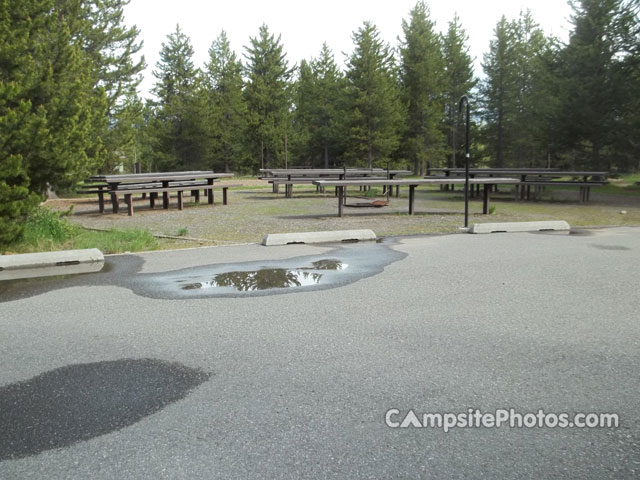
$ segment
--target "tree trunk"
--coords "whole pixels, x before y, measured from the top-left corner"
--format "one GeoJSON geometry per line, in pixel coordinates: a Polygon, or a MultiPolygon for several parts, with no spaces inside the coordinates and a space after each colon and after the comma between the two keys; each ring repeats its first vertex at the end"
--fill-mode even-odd
{"type": "Polygon", "coordinates": [[[452,145],[451,164],[451,168],[456,168],[456,160],[457,144],[456,142],[457,138],[456,132],[457,134],[457,118],[454,118],[453,124],[452,127],[452,145]]]}
{"type": "Polygon", "coordinates": [[[598,142],[593,142],[592,153],[592,168],[598,172],[601,168],[600,146],[598,142]]]}

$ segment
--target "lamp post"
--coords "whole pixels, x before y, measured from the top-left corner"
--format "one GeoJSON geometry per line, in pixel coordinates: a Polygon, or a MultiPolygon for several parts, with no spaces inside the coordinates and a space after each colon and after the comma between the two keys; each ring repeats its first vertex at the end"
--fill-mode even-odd
{"type": "Polygon", "coordinates": [[[465,186],[464,190],[465,210],[464,227],[468,229],[468,214],[469,192],[469,173],[470,151],[470,108],[468,96],[466,94],[460,98],[459,105],[459,113],[462,113],[463,104],[466,104],[466,124],[465,147],[466,152],[465,159],[465,186]]]}

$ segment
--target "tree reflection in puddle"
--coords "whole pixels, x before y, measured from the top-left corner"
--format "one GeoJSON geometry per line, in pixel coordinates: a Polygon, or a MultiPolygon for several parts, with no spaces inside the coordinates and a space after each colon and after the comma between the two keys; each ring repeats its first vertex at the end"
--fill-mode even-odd
{"type": "Polygon", "coordinates": [[[266,268],[250,271],[236,271],[217,274],[209,281],[190,283],[181,287],[185,290],[193,290],[213,288],[232,288],[238,291],[253,291],[279,288],[300,287],[320,284],[323,274],[314,271],[333,270],[344,270],[348,265],[337,260],[326,259],[313,262],[311,267],[302,267],[294,269],[276,268],[266,268]]]}

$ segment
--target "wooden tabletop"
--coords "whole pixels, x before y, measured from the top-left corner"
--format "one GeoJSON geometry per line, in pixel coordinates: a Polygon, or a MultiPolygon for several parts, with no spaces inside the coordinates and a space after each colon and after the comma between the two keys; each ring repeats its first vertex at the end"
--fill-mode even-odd
{"type": "MultiPolygon", "coordinates": [[[[520,169],[516,168],[469,168],[469,174],[501,174],[506,175],[510,174],[519,175],[541,175],[564,176],[605,176],[609,175],[609,172],[604,171],[572,171],[553,169],[536,169],[524,168],[520,169]]],[[[430,171],[438,171],[448,173],[465,173],[465,168],[431,168],[430,171]]]]}
{"type": "Polygon", "coordinates": [[[89,181],[96,181],[108,183],[123,183],[132,182],[139,183],[165,181],[174,181],[196,179],[212,179],[233,177],[234,173],[217,173],[210,171],[183,171],[181,172],[160,172],[154,173],[132,174],[104,175],[97,175],[90,177],[89,181]]]}
{"type": "MultiPolygon", "coordinates": [[[[312,183],[319,186],[327,186],[342,187],[366,185],[386,185],[413,186],[439,184],[464,184],[466,179],[440,177],[442,178],[418,179],[371,179],[349,180],[314,180],[312,183]]],[[[510,178],[490,177],[492,178],[479,178],[469,179],[469,184],[518,184],[521,180],[510,178]]]]}
{"type": "MultiPolygon", "coordinates": [[[[368,169],[364,168],[349,168],[345,169],[337,168],[331,168],[329,169],[261,169],[260,172],[267,173],[274,175],[287,175],[308,176],[331,175],[341,175],[346,173],[348,175],[356,175],[377,174],[386,173],[387,169],[379,168],[368,169]]],[[[403,174],[410,174],[413,172],[409,170],[387,170],[390,174],[398,175],[403,174]]]]}

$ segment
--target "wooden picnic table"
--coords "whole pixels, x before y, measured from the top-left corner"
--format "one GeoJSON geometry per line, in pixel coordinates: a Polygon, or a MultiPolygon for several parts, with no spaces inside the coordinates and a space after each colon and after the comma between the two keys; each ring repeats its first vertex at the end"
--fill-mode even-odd
{"type": "MultiPolygon", "coordinates": [[[[102,196],[105,192],[110,194],[113,212],[117,213],[119,209],[118,204],[118,194],[128,195],[134,191],[127,186],[135,185],[140,188],[133,193],[145,192],[154,193],[163,193],[163,209],[169,209],[169,192],[187,190],[190,183],[195,190],[198,186],[196,180],[206,181],[205,189],[208,197],[208,203],[213,205],[213,187],[214,181],[223,178],[233,177],[234,173],[216,173],[212,171],[179,171],[177,172],[162,172],[131,174],[101,175],[95,175],[86,180],[90,182],[99,182],[105,185],[105,191],[99,190],[100,211],[103,212],[103,201],[102,196]]],[[[131,214],[131,205],[129,209],[131,214]]]]}
{"type": "MultiPolygon", "coordinates": [[[[290,169],[262,169],[259,171],[265,175],[262,179],[268,180],[273,186],[273,193],[277,193],[279,184],[285,184],[285,197],[292,198],[293,184],[304,184],[314,180],[327,179],[331,179],[346,180],[355,177],[361,178],[366,177],[379,177],[385,175],[390,179],[394,179],[397,176],[413,174],[412,170],[374,168],[370,169],[366,168],[341,168],[319,169],[307,169],[294,168],[290,169]],[[286,179],[286,182],[277,182],[278,179],[286,179]]],[[[395,196],[399,195],[398,188],[395,196]]]]}
{"type": "MultiPolygon", "coordinates": [[[[534,168],[469,168],[469,174],[475,176],[481,175],[486,176],[502,175],[507,176],[512,175],[519,176],[521,181],[526,181],[528,177],[549,177],[558,178],[567,176],[576,177],[583,177],[583,181],[588,181],[588,177],[607,177],[610,172],[602,171],[575,171],[554,169],[534,168]]],[[[441,172],[448,176],[457,176],[465,174],[465,168],[429,168],[428,174],[432,172],[441,172]]]]}
{"type": "MultiPolygon", "coordinates": [[[[567,186],[580,187],[580,201],[588,202],[591,187],[605,185],[609,172],[603,171],[578,171],[538,168],[469,168],[470,179],[479,176],[513,176],[520,179],[520,184],[516,186],[516,198],[530,198],[532,185],[538,193],[545,186],[567,186]],[[582,177],[582,180],[568,182],[560,180],[555,180],[563,177],[582,177]]],[[[465,168],[430,168],[427,173],[442,172],[445,178],[465,176],[465,168]]],[[[447,182],[443,184],[446,190],[451,183],[447,182]]],[[[427,175],[425,178],[434,178],[427,175]]]]}
{"type": "MultiPolygon", "coordinates": [[[[413,215],[414,211],[415,192],[415,188],[422,185],[436,185],[453,182],[454,184],[465,183],[465,179],[437,178],[431,178],[429,179],[402,179],[388,180],[384,179],[378,180],[371,179],[355,180],[317,180],[313,182],[314,185],[323,186],[330,186],[337,187],[339,191],[338,196],[338,216],[343,217],[343,207],[346,203],[346,189],[350,186],[372,186],[376,185],[401,186],[409,186],[409,215],[413,215]]],[[[490,197],[491,187],[498,184],[518,184],[519,180],[511,178],[503,178],[495,177],[493,178],[486,178],[470,179],[469,183],[473,185],[484,185],[483,196],[483,214],[487,214],[489,210],[490,197]]]]}

